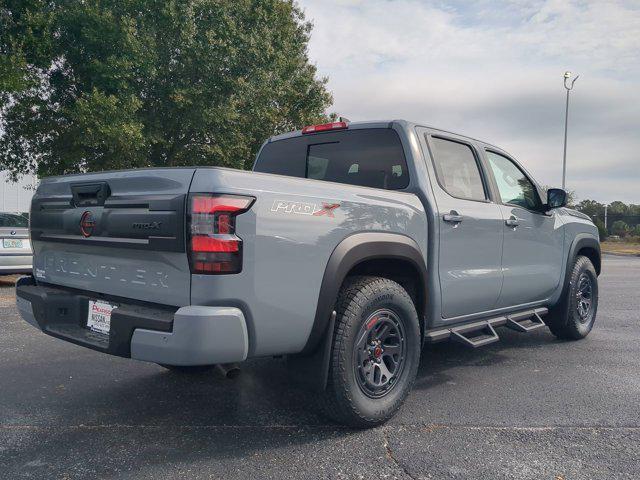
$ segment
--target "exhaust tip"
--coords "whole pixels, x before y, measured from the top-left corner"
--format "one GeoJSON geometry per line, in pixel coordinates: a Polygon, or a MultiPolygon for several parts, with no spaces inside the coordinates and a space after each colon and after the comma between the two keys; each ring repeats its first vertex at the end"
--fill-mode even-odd
{"type": "Polygon", "coordinates": [[[228,379],[232,379],[237,378],[240,374],[240,366],[236,363],[231,363],[227,364],[216,364],[216,368],[224,377],[228,379]]]}

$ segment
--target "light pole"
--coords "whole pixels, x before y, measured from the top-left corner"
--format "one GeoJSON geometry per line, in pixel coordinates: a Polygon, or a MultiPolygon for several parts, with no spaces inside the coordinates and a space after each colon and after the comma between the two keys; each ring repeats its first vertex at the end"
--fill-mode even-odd
{"type": "Polygon", "coordinates": [[[563,164],[562,187],[565,190],[566,182],[566,163],[567,141],[568,118],[569,106],[569,96],[570,92],[573,88],[574,84],[579,77],[579,74],[568,83],[571,77],[571,72],[567,71],[564,74],[564,87],[566,90],[566,100],[565,119],[564,142],[563,164]]]}

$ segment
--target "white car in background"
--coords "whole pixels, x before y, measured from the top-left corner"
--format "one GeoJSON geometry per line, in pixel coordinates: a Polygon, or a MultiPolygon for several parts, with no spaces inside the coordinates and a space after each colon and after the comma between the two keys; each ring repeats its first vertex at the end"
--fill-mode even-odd
{"type": "Polygon", "coordinates": [[[11,213],[2,212],[0,215],[0,274],[31,273],[32,269],[32,252],[29,238],[28,225],[28,219],[22,215],[11,213]]]}

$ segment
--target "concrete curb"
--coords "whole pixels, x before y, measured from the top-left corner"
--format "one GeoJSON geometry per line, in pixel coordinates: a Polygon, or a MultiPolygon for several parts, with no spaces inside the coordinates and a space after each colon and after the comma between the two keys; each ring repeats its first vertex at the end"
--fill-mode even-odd
{"type": "Polygon", "coordinates": [[[640,257],[640,254],[630,253],[610,252],[602,251],[601,253],[604,255],[618,256],[621,257],[640,257]]]}

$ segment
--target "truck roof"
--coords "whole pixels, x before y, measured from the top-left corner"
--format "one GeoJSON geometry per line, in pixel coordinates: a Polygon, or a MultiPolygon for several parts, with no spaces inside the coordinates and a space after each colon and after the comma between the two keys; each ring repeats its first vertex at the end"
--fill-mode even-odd
{"type": "MultiPolygon", "coordinates": [[[[423,123],[410,121],[402,119],[394,119],[392,120],[373,120],[349,122],[349,129],[353,130],[357,129],[376,128],[391,128],[394,123],[399,124],[408,129],[415,127],[422,127],[468,139],[477,142],[504,152],[502,148],[482,140],[459,133],[446,130],[423,123]]],[[[267,142],[277,141],[302,136],[302,130],[297,130],[270,137],[267,142]]]]}

